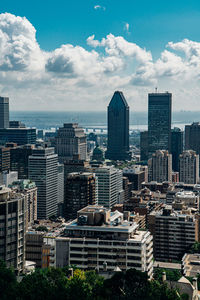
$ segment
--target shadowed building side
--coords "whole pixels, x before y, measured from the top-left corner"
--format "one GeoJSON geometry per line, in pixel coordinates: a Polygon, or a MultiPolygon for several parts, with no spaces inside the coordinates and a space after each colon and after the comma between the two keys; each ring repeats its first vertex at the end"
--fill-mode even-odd
{"type": "Polygon", "coordinates": [[[106,158],[113,160],[128,160],[132,157],[129,151],[129,107],[125,98],[122,92],[116,91],[113,96],[108,107],[108,143],[107,147],[106,158]]]}

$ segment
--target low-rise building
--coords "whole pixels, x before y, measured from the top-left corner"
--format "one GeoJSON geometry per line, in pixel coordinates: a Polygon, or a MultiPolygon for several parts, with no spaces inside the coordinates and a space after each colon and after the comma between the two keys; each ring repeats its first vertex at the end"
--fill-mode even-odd
{"type": "MultiPolygon", "coordinates": [[[[65,228],[65,240],[61,241],[58,237],[58,242],[63,252],[63,244],[66,243],[65,250],[68,254],[67,264],[76,266],[81,269],[95,269],[102,271],[105,265],[108,271],[113,271],[117,265],[122,270],[126,270],[130,268],[135,268],[140,271],[147,272],[150,277],[152,276],[153,268],[153,248],[152,237],[149,231],[138,230],[139,226],[138,224],[123,219],[123,214],[117,211],[113,212],[101,206],[88,206],[78,212],[76,220],[69,222],[65,228]]],[[[56,254],[60,259],[60,265],[62,265],[62,254],[59,254],[59,250],[57,246],[56,254]]],[[[66,262],[66,257],[64,254],[63,258],[66,262]]]]}

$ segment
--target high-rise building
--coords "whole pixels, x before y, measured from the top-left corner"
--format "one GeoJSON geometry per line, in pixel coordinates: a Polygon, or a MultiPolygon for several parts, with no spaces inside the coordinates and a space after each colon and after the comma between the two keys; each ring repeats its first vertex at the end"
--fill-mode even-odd
{"type": "Polygon", "coordinates": [[[33,145],[24,145],[22,146],[18,146],[10,147],[10,165],[11,171],[17,171],[18,173],[18,178],[21,179],[28,179],[28,159],[31,154],[32,156],[32,153],[33,145]]]}
{"type": "Polygon", "coordinates": [[[171,151],[171,121],[172,99],[172,94],[167,92],[165,93],[150,93],[148,96],[148,129],[149,159],[153,153],[160,149],[171,151]]]}
{"type": "Polygon", "coordinates": [[[92,173],[85,172],[81,173],[77,172],[72,173],[68,174],[65,184],[65,198],[64,202],[65,210],[65,217],[67,220],[76,218],[77,215],[77,211],[89,205],[92,205],[97,204],[96,189],[96,179],[94,174],[92,173]]]}
{"type": "Polygon", "coordinates": [[[0,185],[0,248],[0,259],[4,261],[8,267],[13,267],[17,274],[23,272],[25,264],[25,226],[26,220],[25,201],[24,196],[20,193],[13,193],[10,189],[0,185]]]}
{"type": "Polygon", "coordinates": [[[110,208],[114,205],[118,203],[123,202],[124,193],[123,188],[123,175],[122,170],[117,169],[112,166],[102,166],[104,167],[100,167],[95,170],[95,174],[98,179],[98,204],[108,208],[110,208]]]}
{"type": "Polygon", "coordinates": [[[0,146],[0,172],[7,171],[10,169],[10,149],[7,147],[0,146]]]}
{"type": "Polygon", "coordinates": [[[167,205],[163,209],[156,211],[151,212],[148,217],[149,223],[149,228],[153,237],[154,254],[154,258],[159,261],[165,261],[181,259],[184,254],[195,242],[195,225],[196,223],[194,215],[185,214],[180,211],[173,211],[171,206],[167,205]]]}
{"type": "Polygon", "coordinates": [[[63,163],[66,160],[72,160],[74,156],[75,155],[79,155],[80,160],[86,160],[87,158],[87,148],[86,135],[84,132],[83,128],[79,127],[77,123],[67,123],[62,127],[58,129],[56,140],[56,153],[58,154],[59,162],[63,163]]]}
{"type": "Polygon", "coordinates": [[[29,155],[28,178],[35,182],[38,189],[37,200],[38,198],[37,207],[37,213],[38,219],[48,219],[49,217],[57,215],[58,191],[58,156],[54,152],[54,148],[37,148],[33,150],[31,157],[29,155]]]}
{"type": "Polygon", "coordinates": [[[197,154],[200,154],[200,123],[198,122],[194,122],[190,125],[186,125],[185,128],[185,149],[188,150],[192,150],[196,151],[197,154]]]}
{"type": "Polygon", "coordinates": [[[8,143],[15,143],[19,145],[34,144],[36,143],[36,129],[32,128],[3,128],[5,129],[0,129],[0,142],[5,144],[8,143]]]}
{"type": "Polygon", "coordinates": [[[195,151],[191,150],[185,150],[180,156],[180,161],[179,163],[180,167],[179,174],[179,178],[180,182],[191,184],[195,184],[198,183],[199,179],[199,155],[197,155],[195,151]]]}
{"type": "Polygon", "coordinates": [[[9,128],[9,98],[7,97],[0,97],[0,129],[9,128]]]}
{"type": "Polygon", "coordinates": [[[148,170],[149,182],[154,181],[162,183],[162,182],[167,181],[172,181],[172,155],[166,150],[157,150],[148,161],[148,170]]]}
{"type": "Polygon", "coordinates": [[[62,164],[58,164],[58,216],[63,216],[64,196],[64,165],[62,164]]]}
{"type": "Polygon", "coordinates": [[[172,163],[172,167],[173,171],[178,172],[179,170],[179,156],[183,151],[183,133],[179,128],[175,127],[175,128],[171,130],[171,145],[172,163]]]}
{"type": "Polygon", "coordinates": [[[142,131],[144,132],[140,132],[140,160],[143,161],[147,161],[148,159],[148,131],[142,131]]]}
{"type": "Polygon", "coordinates": [[[109,104],[108,109],[108,138],[107,147],[106,158],[113,160],[129,160],[131,157],[129,150],[129,107],[125,98],[122,92],[116,91],[113,96],[109,104]]]}

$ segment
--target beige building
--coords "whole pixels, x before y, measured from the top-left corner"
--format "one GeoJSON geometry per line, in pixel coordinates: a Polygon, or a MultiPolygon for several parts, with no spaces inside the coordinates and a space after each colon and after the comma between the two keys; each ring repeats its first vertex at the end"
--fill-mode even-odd
{"type": "Polygon", "coordinates": [[[182,182],[190,184],[194,184],[198,183],[199,179],[199,155],[197,155],[195,151],[191,150],[186,150],[188,151],[185,151],[179,156],[180,164],[179,163],[180,167],[179,174],[180,182],[182,182]]]}
{"type": "Polygon", "coordinates": [[[118,211],[112,212],[102,206],[88,206],[78,212],[76,219],[68,223],[65,229],[65,238],[57,238],[58,245],[56,247],[56,255],[58,258],[59,266],[63,266],[62,257],[65,264],[74,265],[81,269],[96,269],[100,271],[104,270],[111,271],[118,267],[122,270],[126,270],[130,268],[135,268],[140,271],[147,272],[150,277],[152,276],[153,268],[153,248],[152,237],[149,231],[139,230],[138,231],[139,225],[124,219],[123,214],[118,211]],[[66,258],[66,253],[68,254],[66,258]]]}
{"type": "Polygon", "coordinates": [[[79,127],[77,123],[66,123],[62,126],[64,127],[59,128],[56,139],[56,153],[58,154],[59,162],[63,163],[66,160],[72,160],[74,156],[75,155],[79,155],[80,159],[82,160],[86,160],[87,158],[87,148],[86,135],[84,132],[83,128],[79,127]]]}
{"type": "Polygon", "coordinates": [[[148,161],[148,180],[149,182],[154,181],[162,183],[162,182],[167,181],[172,181],[172,155],[166,150],[157,150],[148,161]]]}

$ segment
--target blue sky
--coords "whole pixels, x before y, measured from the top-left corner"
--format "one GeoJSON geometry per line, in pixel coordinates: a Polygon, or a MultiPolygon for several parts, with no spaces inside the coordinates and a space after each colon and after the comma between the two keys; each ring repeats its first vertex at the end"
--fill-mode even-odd
{"type": "Polygon", "coordinates": [[[55,1],[49,0],[0,0],[0,95],[10,96],[11,109],[20,110],[64,110],[105,110],[114,90],[123,90],[131,108],[138,111],[147,110],[147,94],[157,87],[159,91],[170,91],[173,95],[173,110],[200,110],[199,98],[200,94],[200,1],[178,0],[143,1],[127,0],[79,0],[75,1],[59,0],[55,1]]]}
{"type": "Polygon", "coordinates": [[[200,36],[199,32],[200,24],[200,1],[178,0],[163,0],[159,1],[141,0],[108,0],[104,1],[84,0],[71,1],[67,0],[59,0],[55,1],[49,0],[36,0],[32,1],[22,0],[0,0],[0,11],[26,17],[33,25],[37,31],[37,39],[42,49],[48,50],[52,50],[58,47],[62,44],[69,43],[76,45],[86,46],[86,38],[94,33],[98,39],[100,39],[110,33],[124,36],[128,40],[137,44],[150,50],[157,56],[161,49],[170,41],[179,41],[186,38],[200,42],[200,36]],[[129,34],[124,31],[124,23],[129,23],[130,27],[129,34]],[[94,10],[95,4],[106,8],[94,10]]]}

